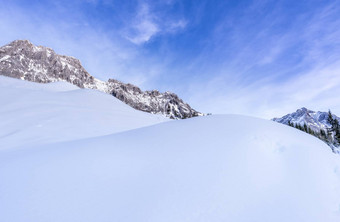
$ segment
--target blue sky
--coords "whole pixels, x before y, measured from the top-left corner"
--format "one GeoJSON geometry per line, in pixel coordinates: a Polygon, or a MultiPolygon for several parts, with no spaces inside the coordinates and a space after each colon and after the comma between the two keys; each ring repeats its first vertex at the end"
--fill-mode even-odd
{"type": "Polygon", "coordinates": [[[269,118],[285,114],[303,106],[316,110],[332,110],[340,116],[340,1],[311,0],[241,1],[191,0],[184,1],[170,0],[148,1],[94,0],[56,1],[25,1],[13,0],[3,2],[0,11],[0,44],[4,45],[16,39],[28,39],[35,44],[51,47],[58,53],[78,57],[91,75],[103,80],[114,78],[140,86],[143,90],[156,89],[163,91],[173,91],[199,111],[215,113],[234,113],[269,118]]]}

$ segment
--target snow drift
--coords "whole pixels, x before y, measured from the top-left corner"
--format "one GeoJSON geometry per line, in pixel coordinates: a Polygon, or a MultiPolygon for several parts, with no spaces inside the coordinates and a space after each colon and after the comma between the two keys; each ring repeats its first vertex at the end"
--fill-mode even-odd
{"type": "Polygon", "coordinates": [[[159,122],[168,121],[166,117],[138,111],[111,96],[101,92],[93,90],[81,89],[67,82],[58,82],[46,84],[41,84],[0,76],[0,150],[15,147],[26,146],[30,144],[37,144],[78,139],[104,135],[123,131],[154,124],[159,122]]]}
{"type": "Polygon", "coordinates": [[[0,156],[0,214],[3,221],[162,221],[308,221],[340,221],[340,164],[338,156],[332,154],[324,143],[313,137],[289,127],[268,121],[242,116],[226,115],[205,117],[181,121],[169,122],[153,126],[102,137],[21,149],[3,151],[0,156]]]}

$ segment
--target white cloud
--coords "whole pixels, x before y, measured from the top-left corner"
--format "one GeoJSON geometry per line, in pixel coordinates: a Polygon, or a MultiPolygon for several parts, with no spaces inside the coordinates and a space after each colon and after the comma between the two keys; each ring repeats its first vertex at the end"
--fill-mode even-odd
{"type": "Polygon", "coordinates": [[[144,20],[134,27],[136,34],[134,35],[126,36],[126,38],[135,44],[141,44],[149,41],[151,38],[153,36],[159,32],[157,25],[148,20],[144,20]]]}
{"type": "Polygon", "coordinates": [[[155,35],[160,31],[157,24],[155,22],[155,16],[151,13],[148,5],[146,4],[141,4],[138,10],[138,12],[131,25],[124,31],[125,33],[125,37],[132,42],[138,45],[147,42],[155,35]]]}
{"type": "Polygon", "coordinates": [[[141,44],[147,42],[155,35],[160,31],[157,24],[155,23],[155,19],[153,15],[150,12],[149,6],[146,4],[142,4],[139,9],[136,17],[132,23],[131,27],[127,27],[129,28],[124,32],[127,32],[125,37],[129,40],[135,44],[141,44]]]}
{"type": "Polygon", "coordinates": [[[174,33],[185,28],[187,26],[188,22],[186,20],[182,19],[181,20],[170,22],[167,28],[167,31],[173,33],[174,33]]]}
{"type": "Polygon", "coordinates": [[[139,45],[150,41],[153,37],[157,35],[171,33],[175,33],[185,28],[188,22],[185,19],[173,20],[170,18],[161,18],[156,13],[152,11],[147,3],[142,3],[138,7],[136,15],[127,27],[124,28],[123,32],[123,36],[134,44],[139,45]]]}

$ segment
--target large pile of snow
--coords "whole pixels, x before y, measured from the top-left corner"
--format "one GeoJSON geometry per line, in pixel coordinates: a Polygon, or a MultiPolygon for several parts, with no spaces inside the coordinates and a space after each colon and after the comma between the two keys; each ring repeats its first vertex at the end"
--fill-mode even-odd
{"type": "Polygon", "coordinates": [[[112,96],[95,90],[91,90],[81,89],[66,82],[60,82],[45,84],[41,84],[0,76],[0,150],[9,148],[26,146],[30,144],[46,143],[60,141],[65,141],[104,135],[123,131],[154,124],[169,120],[163,116],[146,113],[135,110],[112,96]]]}
{"type": "MultiPolygon", "coordinates": [[[[73,222],[100,221],[177,222],[181,221],[194,222],[205,221],[262,222],[299,222],[303,221],[314,222],[340,222],[340,160],[338,155],[334,155],[324,143],[316,138],[290,127],[266,120],[234,115],[222,115],[195,118],[187,120],[167,122],[147,127],[100,137],[0,151],[0,221],[22,222],[68,221],[73,222]]],[[[42,114],[50,107],[41,107],[42,114]]],[[[80,106],[79,111],[88,109],[80,106]]],[[[75,108],[70,105],[71,110],[75,108]]]]}

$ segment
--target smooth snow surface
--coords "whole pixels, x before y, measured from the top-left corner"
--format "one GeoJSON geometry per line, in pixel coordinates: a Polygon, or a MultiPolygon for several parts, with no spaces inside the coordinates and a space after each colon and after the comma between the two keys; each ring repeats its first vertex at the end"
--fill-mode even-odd
{"type": "Polygon", "coordinates": [[[75,88],[67,83],[59,83],[43,85],[0,77],[0,222],[169,222],[219,222],[223,221],[244,222],[340,222],[340,157],[332,153],[326,144],[314,137],[290,127],[270,121],[235,115],[217,115],[161,123],[165,118],[134,110],[111,96],[99,92],[75,88]]]}
{"type": "Polygon", "coordinates": [[[26,146],[32,144],[37,144],[78,139],[104,135],[123,131],[167,121],[169,119],[162,116],[141,112],[134,109],[110,95],[94,90],[81,89],[73,85],[66,82],[58,82],[46,84],[41,84],[0,76],[0,150],[9,148],[26,146]]]}
{"type": "Polygon", "coordinates": [[[307,221],[312,222],[340,222],[340,161],[338,155],[334,155],[324,143],[316,138],[290,127],[269,121],[234,115],[219,115],[169,122],[116,134],[89,139],[9,150],[3,150],[0,154],[0,221],[29,221],[36,222],[55,221],[72,222],[100,221],[177,222],[181,221],[200,222],[240,221],[259,222],[295,222],[307,221]]]}

